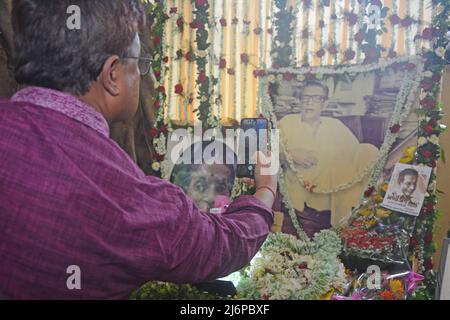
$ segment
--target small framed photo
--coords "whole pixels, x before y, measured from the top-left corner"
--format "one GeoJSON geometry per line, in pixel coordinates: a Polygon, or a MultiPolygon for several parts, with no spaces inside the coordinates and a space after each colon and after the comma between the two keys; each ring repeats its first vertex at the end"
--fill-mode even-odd
{"type": "Polygon", "coordinates": [[[389,186],[383,201],[382,206],[388,209],[414,216],[419,216],[427,190],[430,177],[432,171],[431,167],[410,165],[398,163],[395,167],[390,180],[389,186]]]}

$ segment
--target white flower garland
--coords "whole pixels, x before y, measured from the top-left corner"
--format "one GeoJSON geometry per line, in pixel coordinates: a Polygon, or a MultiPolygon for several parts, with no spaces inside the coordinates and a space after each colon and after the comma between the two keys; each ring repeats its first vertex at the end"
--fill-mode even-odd
{"type": "Polygon", "coordinates": [[[270,235],[260,252],[252,262],[248,272],[241,279],[237,287],[238,295],[240,299],[249,299],[284,300],[288,299],[299,300],[311,300],[320,298],[332,289],[343,289],[346,283],[344,267],[338,257],[341,251],[341,242],[338,235],[334,231],[327,230],[316,234],[314,241],[308,239],[304,241],[298,239],[293,236],[279,233],[270,235]]]}

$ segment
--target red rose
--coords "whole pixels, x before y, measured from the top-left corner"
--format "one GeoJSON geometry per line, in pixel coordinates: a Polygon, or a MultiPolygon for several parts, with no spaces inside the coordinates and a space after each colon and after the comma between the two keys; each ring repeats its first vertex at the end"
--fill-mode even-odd
{"type": "Polygon", "coordinates": [[[195,2],[197,7],[199,7],[205,5],[205,4],[207,0],[196,0],[195,2]]]}
{"type": "Polygon", "coordinates": [[[424,127],[424,131],[429,135],[432,135],[434,132],[434,127],[431,125],[429,124],[424,127]]]}
{"type": "Polygon", "coordinates": [[[258,75],[260,77],[265,77],[267,74],[265,70],[259,70],[258,75]]]}
{"type": "Polygon", "coordinates": [[[176,14],[177,12],[177,7],[174,7],[170,8],[170,14],[176,14]]]}
{"type": "Polygon", "coordinates": [[[433,82],[428,80],[424,80],[422,84],[422,88],[426,91],[432,91],[430,90],[434,87],[434,83],[433,82]]]}
{"type": "Polygon", "coordinates": [[[347,49],[344,54],[344,56],[345,60],[350,61],[348,60],[353,60],[355,58],[356,52],[351,49],[347,49]]]}
{"type": "Polygon", "coordinates": [[[182,94],[184,90],[182,84],[177,84],[175,87],[175,94],[182,94]]]}
{"type": "Polygon", "coordinates": [[[203,82],[207,80],[207,77],[205,71],[204,71],[200,72],[200,73],[198,77],[198,81],[199,83],[203,82]]]}
{"type": "Polygon", "coordinates": [[[193,62],[193,56],[191,51],[190,51],[185,54],[185,58],[186,60],[191,62],[192,60],[193,62]]]}
{"type": "Polygon", "coordinates": [[[158,87],[158,91],[162,93],[165,93],[165,87],[161,85],[158,87]]]}
{"type": "Polygon", "coordinates": [[[219,67],[221,69],[225,69],[227,64],[226,60],[223,58],[221,60],[220,58],[219,67]]]}
{"type": "Polygon", "coordinates": [[[176,22],[177,26],[181,32],[182,30],[183,32],[184,25],[184,21],[182,17],[179,17],[176,22]]]}
{"type": "Polygon", "coordinates": [[[422,151],[422,156],[426,158],[431,158],[433,154],[431,154],[433,153],[429,150],[426,149],[422,151]]]}
{"type": "Polygon", "coordinates": [[[391,133],[395,134],[399,132],[401,128],[402,127],[398,124],[393,125],[390,129],[391,133]]]}
{"type": "Polygon", "coordinates": [[[410,71],[415,69],[416,68],[416,64],[412,63],[409,63],[405,65],[406,70],[410,71]]]}
{"type": "Polygon", "coordinates": [[[154,106],[155,109],[159,109],[161,106],[161,104],[159,100],[156,100],[153,106],[154,106]]]}
{"type": "Polygon", "coordinates": [[[430,40],[432,39],[434,35],[434,31],[433,28],[425,28],[422,33],[422,38],[426,40],[430,40]]]}
{"type": "Polygon", "coordinates": [[[287,72],[284,74],[284,79],[287,81],[292,81],[294,77],[293,76],[291,73],[287,72]]]}
{"type": "Polygon", "coordinates": [[[164,125],[163,124],[160,128],[160,131],[165,134],[169,133],[168,132],[168,128],[164,125]]]}
{"type": "Polygon", "coordinates": [[[161,72],[159,71],[154,71],[154,74],[157,79],[159,79],[161,76],[161,72]]]}
{"type": "Polygon", "coordinates": [[[425,209],[429,212],[433,212],[434,210],[434,206],[433,202],[428,202],[425,207],[427,208],[425,209]]]}
{"type": "Polygon", "coordinates": [[[389,18],[390,22],[392,25],[396,25],[400,23],[401,21],[400,17],[398,15],[394,14],[395,15],[391,15],[389,18]]]}
{"type": "Polygon", "coordinates": [[[156,137],[158,136],[159,132],[156,128],[151,128],[150,133],[151,136],[155,138],[156,137]]]}
{"type": "Polygon", "coordinates": [[[418,243],[416,239],[415,238],[411,238],[410,242],[410,246],[414,248],[416,247],[418,243]]]}
{"type": "Polygon", "coordinates": [[[424,264],[425,270],[428,271],[432,269],[433,269],[434,266],[431,258],[427,258],[426,260],[425,258],[424,264]]]}
{"type": "Polygon", "coordinates": [[[358,21],[358,17],[355,13],[351,12],[348,16],[348,21],[350,26],[354,26],[358,21]]]}
{"type": "Polygon", "coordinates": [[[240,55],[241,59],[241,62],[246,64],[247,63],[249,62],[249,58],[248,54],[244,53],[240,55]]]}
{"type": "Polygon", "coordinates": [[[408,17],[406,18],[401,21],[401,25],[404,27],[408,27],[412,25],[413,21],[411,18],[408,17]]]}
{"type": "Polygon", "coordinates": [[[431,77],[432,81],[434,81],[435,83],[439,83],[441,80],[441,74],[435,73],[437,74],[433,74],[432,79],[431,77]]]}
{"type": "Polygon", "coordinates": [[[307,269],[308,266],[306,262],[302,263],[299,265],[298,266],[299,269],[307,269]]]}
{"type": "Polygon", "coordinates": [[[170,62],[169,61],[169,57],[167,56],[166,56],[163,58],[163,62],[166,63],[170,62]]]}
{"type": "Polygon", "coordinates": [[[337,48],[334,46],[330,46],[328,49],[329,53],[333,55],[337,54],[337,48]]]}
{"type": "Polygon", "coordinates": [[[227,20],[225,18],[221,18],[219,21],[222,27],[226,27],[227,25],[227,20]]]}
{"type": "Polygon", "coordinates": [[[193,29],[195,29],[199,28],[199,23],[195,21],[190,23],[190,27],[193,29]]]}
{"type": "Polygon", "coordinates": [[[432,232],[428,232],[425,236],[424,240],[426,244],[427,243],[431,243],[433,239],[433,234],[432,232]]]}
{"type": "Polygon", "coordinates": [[[364,40],[365,36],[365,33],[361,30],[362,31],[358,31],[355,35],[354,38],[356,42],[360,43],[364,40]]]}
{"type": "Polygon", "coordinates": [[[228,72],[229,75],[235,75],[235,70],[231,68],[229,68],[227,72],[228,72]]]}
{"type": "Polygon", "coordinates": [[[155,46],[157,46],[161,43],[161,39],[160,36],[155,36],[153,40],[155,46]]]}
{"type": "Polygon", "coordinates": [[[371,186],[373,187],[371,187],[365,191],[364,196],[367,198],[371,196],[374,192],[375,191],[375,187],[371,186]]]}
{"type": "Polygon", "coordinates": [[[318,58],[322,58],[325,54],[325,50],[323,49],[318,50],[316,53],[316,55],[318,58]]]}
{"type": "Polygon", "coordinates": [[[421,106],[422,106],[427,109],[431,110],[435,108],[436,104],[436,101],[431,97],[429,96],[421,100],[421,106]]]}

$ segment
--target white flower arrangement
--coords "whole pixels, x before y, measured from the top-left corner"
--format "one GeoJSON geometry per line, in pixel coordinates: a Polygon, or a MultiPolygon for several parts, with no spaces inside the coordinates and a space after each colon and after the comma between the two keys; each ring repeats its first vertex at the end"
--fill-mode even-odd
{"type": "Polygon", "coordinates": [[[304,300],[311,300],[320,298],[331,290],[344,288],[346,282],[343,263],[337,258],[341,251],[341,241],[335,232],[328,230],[316,234],[314,241],[307,240],[303,241],[291,235],[279,233],[270,235],[259,254],[252,262],[246,274],[241,278],[237,288],[239,299],[304,300]]]}

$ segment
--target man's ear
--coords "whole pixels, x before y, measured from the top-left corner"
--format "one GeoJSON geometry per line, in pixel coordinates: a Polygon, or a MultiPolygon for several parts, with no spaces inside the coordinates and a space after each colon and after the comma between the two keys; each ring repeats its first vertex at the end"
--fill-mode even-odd
{"type": "Polygon", "coordinates": [[[113,55],[108,58],[105,62],[103,66],[102,71],[100,75],[100,81],[104,88],[109,94],[113,96],[117,96],[120,92],[119,87],[117,82],[118,78],[118,68],[120,59],[117,55],[113,55]]]}

